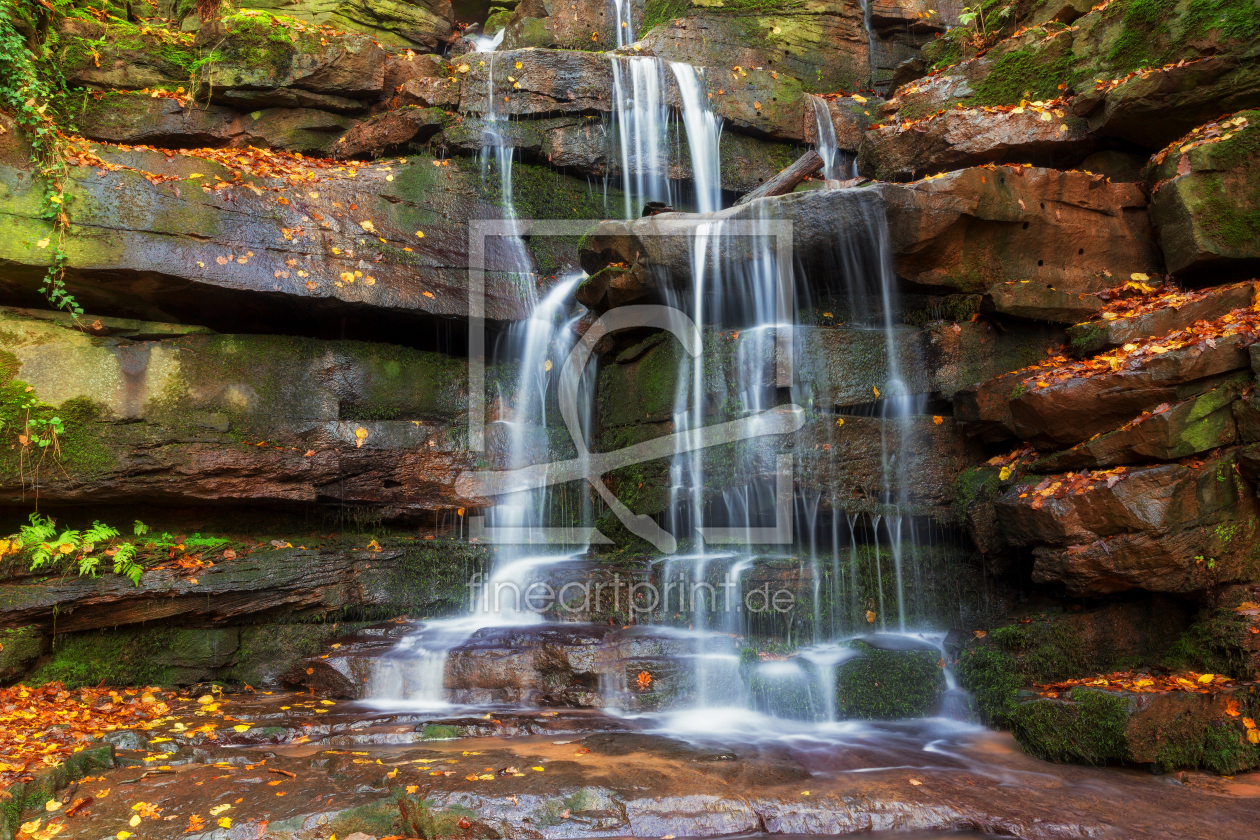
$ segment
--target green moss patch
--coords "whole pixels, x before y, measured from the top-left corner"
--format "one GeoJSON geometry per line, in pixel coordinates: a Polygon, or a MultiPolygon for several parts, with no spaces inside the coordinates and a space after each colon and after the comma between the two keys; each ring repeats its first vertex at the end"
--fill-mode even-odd
{"type": "Polygon", "coordinates": [[[857,640],[851,645],[862,654],[843,663],[837,668],[836,691],[836,710],[839,718],[891,720],[924,717],[937,713],[945,683],[939,655],[935,651],[918,650],[902,651],[880,650],[857,640]]]}
{"type": "Polygon", "coordinates": [[[1099,765],[1112,761],[1125,760],[1128,756],[1125,730],[1132,707],[1132,701],[1107,692],[1083,688],[1073,689],[1067,699],[1043,698],[1021,704],[1008,715],[1012,732],[1021,746],[1030,754],[1050,761],[1099,765]]]}

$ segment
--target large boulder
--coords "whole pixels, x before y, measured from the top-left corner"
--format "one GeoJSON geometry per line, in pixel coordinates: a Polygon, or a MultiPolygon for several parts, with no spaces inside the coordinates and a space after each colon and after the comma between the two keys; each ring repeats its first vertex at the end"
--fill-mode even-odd
{"type": "Polygon", "coordinates": [[[1248,276],[1260,266],[1260,175],[1255,164],[1260,157],[1260,111],[1248,111],[1206,126],[1185,137],[1178,148],[1170,148],[1157,157],[1150,177],[1155,183],[1151,214],[1171,273],[1189,276],[1248,276]]]}
{"type": "Polygon", "coordinates": [[[642,1],[626,0],[616,5],[610,0],[522,0],[515,7],[507,24],[503,44],[505,50],[529,47],[595,51],[608,51],[634,40],[635,27],[642,19],[642,1]],[[624,6],[619,20],[617,14],[619,6],[624,6]]]}
{"type": "Polygon", "coordinates": [[[1142,763],[1164,770],[1204,768],[1228,777],[1260,765],[1260,749],[1250,743],[1242,719],[1255,713],[1257,702],[1254,686],[1235,685],[1199,687],[1192,673],[1177,690],[1156,690],[1145,687],[1156,682],[1142,674],[1113,682],[1104,677],[1080,681],[1082,685],[1020,703],[1010,717],[1013,736],[1027,752],[1047,760],[1101,765],[1110,762],[1142,763]]]}
{"type": "MultiPolygon", "coordinates": [[[[1096,80],[1119,80],[1118,93],[1111,121],[1101,117],[1098,124],[1109,136],[1128,137],[1153,150],[1164,143],[1162,131],[1171,131],[1170,138],[1211,114],[1194,117],[1196,107],[1211,106],[1213,96],[1230,96],[1227,86],[1212,88],[1216,78],[1202,69],[1176,70],[1165,76],[1145,74],[1147,69],[1214,56],[1235,58],[1245,64],[1252,52],[1252,21],[1257,10],[1253,0],[1214,6],[1212,11],[1188,0],[1165,3],[1136,2],[1097,4],[1068,27],[1057,21],[1077,14],[1056,1],[1054,22],[1039,17],[1033,25],[1021,27],[978,57],[964,61],[956,39],[941,39],[948,47],[938,59],[939,72],[898,90],[888,107],[903,119],[915,119],[962,101],[966,105],[1016,105],[1023,100],[1043,101],[1075,92],[1084,92],[1091,116],[1097,107],[1096,80]],[[1161,124],[1160,107],[1170,107],[1167,130],[1161,124]],[[1131,71],[1144,71],[1142,77],[1124,81],[1131,71]],[[1163,80],[1176,78],[1177,83],[1166,88],[1163,80]],[[1150,135],[1140,135],[1142,127],[1150,127],[1150,135]],[[1205,85],[1201,95],[1190,88],[1205,85]]],[[[1232,78],[1241,90],[1250,90],[1251,82],[1240,75],[1232,78]]]]}
{"type": "Polygon", "coordinates": [[[195,104],[188,97],[112,92],[89,99],[75,118],[80,135],[89,139],[112,143],[177,148],[226,146],[240,148],[252,146],[329,157],[340,134],[355,124],[351,117],[314,109],[271,108],[244,115],[224,106],[195,104]]]}
{"type": "Polygon", "coordinates": [[[1033,547],[1033,581],[1062,584],[1071,596],[1097,596],[1137,588],[1160,592],[1196,594],[1222,584],[1253,579],[1256,572],[1260,505],[1251,486],[1236,473],[1237,454],[1227,448],[1205,460],[1102,472],[1027,477],[1014,483],[995,502],[999,525],[1009,545],[1033,547]]]}
{"type": "Polygon", "coordinates": [[[268,14],[245,12],[205,24],[197,34],[197,46],[216,52],[216,59],[205,62],[197,69],[195,90],[200,101],[204,99],[249,110],[271,107],[312,107],[339,112],[357,112],[384,95],[386,53],[377,41],[363,35],[332,35],[297,23],[280,25],[278,19],[268,14]]]}
{"type": "Polygon", "coordinates": [[[1260,57],[1217,56],[1141,72],[1132,77],[1101,84],[1074,99],[1071,106],[1073,113],[1087,119],[1089,132],[1100,137],[1117,137],[1145,148],[1159,148],[1173,141],[1204,121],[1247,108],[1260,107],[1260,57]]]}
{"type": "Polygon", "coordinates": [[[861,174],[882,180],[909,180],[946,171],[989,163],[1011,162],[1070,168],[1090,154],[1096,142],[1080,119],[1066,116],[1061,102],[1041,107],[1028,106],[1005,111],[985,108],[954,109],[916,123],[895,122],[867,132],[859,150],[858,169],[861,174]]]}
{"type": "MultiPolygon", "coordinates": [[[[456,609],[465,601],[468,589],[441,572],[455,563],[482,564],[489,558],[485,548],[446,541],[432,541],[398,547],[386,546],[377,551],[341,545],[320,549],[262,546],[225,560],[216,549],[214,564],[196,568],[195,574],[177,567],[147,570],[136,584],[121,575],[106,574],[97,578],[51,574],[9,573],[0,584],[0,620],[6,625],[34,624],[59,634],[171,621],[203,626],[251,623],[283,611],[315,620],[349,606],[402,614],[414,609],[438,612],[456,609]]],[[[242,632],[242,642],[249,638],[249,630],[242,632]]]]}
{"type": "Polygon", "coordinates": [[[1234,405],[1240,394],[1251,386],[1253,379],[1248,371],[1203,394],[1172,405],[1157,406],[1154,411],[1140,415],[1119,429],[1096,436],[1069,449],[1049,455],[1035,462],[1031,469],[1041,473],[1053,473],[1083,469],[1095,469],[1153,461],[1172,461],[1232,444],[1238,439],[1234,405]]]}
{"type": "Polygon", "coordinates": [[[113,90],[137,90],[147,88],[172,89],[181,85],[188,86],[199,57],[191,36],[174,35],[163,30],[143,29],[114,19],[108,24],[90,18],[66,16],[59,19],[57,62],[69,86],[113,90]]]}
{"type": "Polygon", "coordinates": [[[1199,320],[1213,321],[1237,309],[1249,309],[1255,296],[1255,283],[1249,282],[1197,291],[1172,290],[1149,300],[1120,300],[1107,307],[1101,319],[1073,325],[1067,332],[1070,348],[1076,357],[1085,357],[1144,338],[1166,335],[1189,327],[1199,320]]]}

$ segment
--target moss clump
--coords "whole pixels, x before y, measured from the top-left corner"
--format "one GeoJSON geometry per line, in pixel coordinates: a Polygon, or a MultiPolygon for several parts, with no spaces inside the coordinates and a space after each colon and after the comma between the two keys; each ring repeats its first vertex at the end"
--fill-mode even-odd
{"type": "Polygon", "coordinates": [[[939,655],[933,651],[919,650],[901,651],[879,650],[859,641],[851,645],[862,654],[839,665],[836,684],[836,710],[839,718],[890,720],[923,717],[937,713],[945,683],[939,655]]]}
{"type": "Polygon", "coordinates": [[[432,724],[426,724],[421,732],[421,737],[425,740],[453,740],[462,737],[462,733],[458,727],[448,725],[432,724]]]}
{"type": "Polygon", "coordinates": [[[1007,105],[1017,103],[1023,99],[1050,99],[1060,94],[1058,86],[1069,81],[1074,63],[1071,54],[1052,57],[1041,54],[1033,50],[1014,50],[1003,55],[995,61],[987,76],[978,85],[972,103],[982,105],[1007,105]]]}
{"type": "Polygon", "coordinates": [[[1023,749],[1032,755],[1049,761],[1101,765],[1109,761],[1124,761],[1129,755],[1125,734],[1130,711],[1130,701],[1116,695],[1092,689],[1078,688],[1072,691],[1068,700],[1043,698],[1020,704],[1009,715],[1012,733],[1023,749]]]}
{"type": "MultiPolygon", "coordinates": [[[[1205,768],[1222,775],[1231,775],[1260,765],[1260,748],[1248,743],[1240,726],[1233,721],[1219,720],[1207,720],[1197,715],[1183,715],[1147,732],[1137,733],[1137,737],[1152,737],[1159,746],[1155,755],[1156,763],[1165,769],[1188,768],[1205,768]]],[[[1249,716],[1255,714],[1255,705],[1253,701],[1245,712],[1249,716]]]]}
{"type": "Polygon", "coordinates": [[[1222,673],[1238,679],[1252,678],[1248,665],[1248,652],[1243,645],[1249,633],[1249,625],[1247,618],[1223,607],[1202,613],[1193,625],[1174,642],[1164,656],[1161,664],[1176,670],[1193,670],[1205,673],[1222,673]]]}
{"type": "Polygon", "coordinates": [[[127,630],[91,632],[58,636],[54,641],[51,658],[31,675],[30,680],[36,683],[60,681],[68,688],[102,684],[109,686],[129,686],[160,685],[171,682],[171,669],[161,659],[175,640],[176,631],[168,628],[140,628],[127,630]]]}
{"type": "Polygon", "coordinates": [[[978,466],[964,471],[955,478],[953,511],[959,521],[963,521],[972,506],[994,499],[1001,489],[1000,468],[985,466],[978,466]]]}
{"type": "Polygon", "coordinates": [[[976,702],[983,722],[991,727],[1007,727],[1010,723],[1010,717],[1016,707],[1016,702],[1023,680],[1017,670],[1017,663],[1012,655],[995,645],[990,644],[964,649],[954,669],[961,686],[971,693],[976,702]]]}

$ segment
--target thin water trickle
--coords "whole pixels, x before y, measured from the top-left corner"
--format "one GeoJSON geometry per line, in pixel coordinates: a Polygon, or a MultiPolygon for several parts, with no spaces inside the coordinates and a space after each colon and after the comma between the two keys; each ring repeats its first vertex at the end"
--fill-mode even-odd
{"type": "Polygon", "coordinates": [[[663,64],[658,58],[609,55],[612,66],[615,110],[613,114],[614,128],[620,147],[620,167],[624,200],[623,217],[628,219],[637,216],[646,202],[657,201],[672,204],[674,192],[667,176],[666,142],[670,113],[664,94],[663,64]]]}

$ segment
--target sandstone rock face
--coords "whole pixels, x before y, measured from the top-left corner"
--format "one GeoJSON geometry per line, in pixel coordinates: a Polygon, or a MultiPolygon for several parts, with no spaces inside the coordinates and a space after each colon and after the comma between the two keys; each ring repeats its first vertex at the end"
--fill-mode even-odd
{"type": "Polygon", "coordinates": [[[77,119],[81,135],[89,139],[113,143],[178,148],[210,146],[253,147],[324,156],[331,155],[339,135],[355,124],[352,118],[320,110],[273,108],[242,115],[232,109],[214,105],[205,106],[166,97],[113,93],[89,101],[77,119]]]}
{"type": "Polygon", "coordinates": [[[220,52],[220,60],[202,65],[196,77],[198,99],[205,98],[250,110],[265,107],[320,107],[325,110],[351,112],[364,109],[364,100],[374,101],[383,94],[386,53],[377,42],[364,36],[344,35],[330,40],[316,32],[289,31],[289,35],[274,36],[267,16],[238,16],[207,24],[198,32],[197,45],[220,52]]]}
{"type": "Polygon", "coordinates": [[[1131,692],[1111,689],[1076,688],[1057,698],[1039,698],[1020,704],[1013,715],[1012,726],[1016,738],[1029,753],[1051,760],[1100,764],[1111,761],[1155,764],[1162,769],[1202,766],[1227,776],[1255,766],[1256,760],[1238,725],[1225,711],[1230,705],[1251,702],[1248,686],[1232,686],[1224,689],[1201,693],[1190,691],[1131,692]]]}
{"type": "Polygon", "coordinates": [[[440,584],[440,566],[485,554],[480,548],[447,544],[404,549],[362,550],[315,550],[261,547],[254,552],[199,570],[196,583],[190,582],[186,571],[174,568],[148,571],[137,586],[119,575],[97,579],[25,574],[6,577],[0,585],[0,619],[7,624],[35,624],[43,631],[51,629],[55,616],[57,634],[173,620],[200,626],[250,623],[285,610],[314,619],[349,605],[396,607],[405,611],[408,597],[432,610],[459,605],[460,588],[440,584]]]}
{"type": "Polygon", "coordinates": [[[621,22],[628,22],[637,26],[641,21],[642,3],[625,0],[626,9],[621,20],[616,18],[616,8],[611,0],[522,0],[512,12],[504,38],[504,48],[513,49],[533,47],[575,50],[605,51],[614,49],[621,43],[628,44],[633,40],[630,26],[622,27],[621,22]],[[619,43],[618,34],[620,28],[622,35],[619,43]]]}
{"type": "Polygon", "coordinates": [[[681,61],[706,68],[761,67],[799,79],[806,89],[824,92],[865,88],[870,66],[869,43],[860,5],[840,2],[823,2],[801,9],[786,9],[778,14],[752,16],[691,11],[688,16],[664,22],[642,38],[644,50],[672,61],[681,61]]]}
{"type": "Polygon", "coordinates": [[[1252,340],[1247,334],[1237,334],[1218,340],[1215,348],[1196,344],[1130,362],[1114,372],[1056,379],[1036,370],[1008,374],[963,390],[956,399],[956,414],[964,427],[989,439],[1000,440],[1003,435],[1028,441],[1044,451],[1070,446],[1123,425],[1162,403],[1177,403],[1221,385],[1222,377],[1249,366],[1248,348],[1252,340]]]}
{"type": "Polygon", "coordinates": [[[1258,208],[1260,204],[1260,178],[1254,165],[1260,145],[1260,111],[1247,111],[1227,121],[1230,125],[1216,125],[1187,139],[1192,143],[1198,140],[1213,140],[1186,150],[1172,149],[1151,174],[1159,179],[1152,199],[1152,215],[1171,273],[1188,275],[1244,275],[1260,265],[1258,208]]]}
{"type": "MultiPolygon", "coordinates": [[[[282,312],[303,322],[307,331],[335,336],[370,337],[417,318],[458,316],[467,312],[467,219],[490,216],[498,198],[482,191],[479,165],[450,161],[439,169],[428,156],[380,165],[350,175],[313,164],[301,176],[249,177],[241,181],[234,172],[210,159],[137,150],[125,152],[94,146],[115,169],[109,172],[86,164],[70,169],[78,196],[76,223],[67,242],[67,284],[84,307],[97,313],[159,321],[180,320],[211,325],[255,321],[259,330],[268,332],[282,312]],[[374,313],[373,322],[340,320],[351,312],[374,313]],[[238,309],[242,293],[258,302],[248,313],[238,309]]],[[[3,168],[9,198],[0,214],[13,234],[0,243],[0,256],[14,266],[1,284],[16,301],[35,303],[47,253],[29,245],[48,234],[29,171],[11,166],[3,168]]],[[[515,319],[527,316],[529,307],[521,290],[496,285],[496,251],[489,251],[486,312],[489,319],[515,319]]],[[[588,194],[586,185],[560,178],[539,181],[560,196],[567,184],[576,191],[560,201],[603,216],[603,200],[588,194]]],[[[530,168],[521,165],[517,177],[527,177],[530,168]]]]}
{"type": "Polygon", "coordinates": [[[1042,474],[1082,469],[1097,469],[1147,461],[1172,461],[1232,444],[1240,438],[1236,429],[1234,404],[1240,393],[1252,384],[1252,376],[1244,373],[1205,393],[1148,415],[1143,414],[1121,428],[1081,443],[1067,450],[1049,455],[1033,463],[1033,469],[1042,474]]]}
{"type": "Polygon", "coordinates": [[[1112,313],[1108,319],[1076,324],[1067,330],[1072,352],[1079,357],[1089,356],[1146,337],[1162,336],[1189,327],[1199,320],[1212,321],[1236,309],[1245,309],[1252,305],[1255,295],[1255,283],[1243,283],[1186,296],[1184,303],[1176,303],[1126,317],[1113,317],[1118,313],[1112,313]]]}
{"type": "Polygon", "coordinates": [[[1087,119],[1089,131],[1101,137],[1114,136],[1148,148],[1159,148],[1173,141],[1204,121],[1237,111],[1260,106],[1260,67],[1254,57],[1243,59],[1232,56],[1220,56],[1142,73],[1106,91],[1086,92],[1072,102],[1074,114],[1087,119]]]}
{"type": "Polygon", "coordinates": [[[406,108],[387,112],[358,124],[339,138],[333,148],[340,157],[377,156],[387,150],[400,148],[413,141],[420,142],[428,139],[441,130],[448,120],[443,112],[436,108],[406,108]]]}
{"type": "Polygon", "coordinates": [[[1062,110],[1037,112],[1030,108],[1020,113],[994,111],[973,108],[951,111],[905,129],[898,123],[867,132],[858,154],[858,169],[863,175],[882,180],[908,180],[960,168],[990,163],[1010,162],[1070,168],[1092,152],[1095,141],[1080,120],[1065,118],[1062,110]]]}
{"type": "MultiPolygon", "coordinates": [[[[1143,194],[1137,184],[1108,184],[1104,178],[1086,173],[1003,167],[995,170],[969,169],[909,185],[882,184],[859,189],[821,190],[765,199],[711,216],[729,222],[775,219],[791,219],[794,250],[807,275],[835,277],[845,249],[866,249],[879,235],[875,214],[883,213],[897,274],[917,284],[943,291],[985,292],[998,282],[1031,280],[1070,293],[1097,291],[1114,284],[1101,269],[1125,276],[1137,265],[1155,272],[1160,260],[1150,235],[1143,194]]],[[[582,255],[583,265],[592,275],[614,262],[652,266],[641,282],[686,287],[690,270],[690,237],[664,232],[669,215],[621,223],[604,223],[587,238],[582,255]]],[[[747,246],[735,239],[724,243],[721,258],[739,260],[747,246]]],[[[687,216],[689,226],[709,218],[687,216]]]]}
{"type": "MultiPolygon", "coordinates": [[[[1254,52],[1246,31],[1216,15],[1199,13],[1188,3],[1162,4],[1159,8],[1136,5],[1094,7],[1072,21],[1071,28],[1042,21],[1042,10],[1058,19],[1075,15],[1074,3],[1054,2],[1040,7],[1031,26],[1022,27],[977,58],[964,61],[956,44],[936,62],[942,71],[899,90],[891,106],[900,108],[902,118],[918,118],[960,101],[968,105],[1016,105],[1022,100],[1044,101],[1069,93],[1083,93],[1091,114],[1098,101],[1091,82],[1122,79],[1130,72],[1204,58],[1225,62],[1192,66],[1135,78],[1116,88],[1119,93],[1112,108],[1116,118],[1109,122],[1100,114],[1097,126],[1109,136],[1128,137],[1146,148],[1156,149],[1196,123],[1231,110],[1223,106],[1214,114],[1194,115],[1197,108],[1210,105],[1213,95],[1230,95],[1227,85],[1210,94],[1211,84],[1223,76],[1219,67],[1238,67],[1230,81],[1242,91],[1252,84],[1244,69],[1254,52]],[[1168,108],[1167,122],[1159,125],[1159,108],[1168,108]],[[1203,93],[1196,95],[1189,87],[1202,83],[1203,93]],[[1142,126],[1149,127],[1151,134],[1138,135],[1142,126]]],[[[1250,107],[1242,97],[1233,107],[1250,107]]]]}
{"type": "Polygon", "coordinates": [[[1034,546],[1033,580],[1043,583],[1061,582],[1072,595],[1097,595],[1138,588],[1161,592],[1194,593],[1222,583],[1252,579],[1258,570],[1254,536],[1260,525],[1254,491],[1234,470],[1238,457],[1229,449],[1193,466],[1171,464],[1131,469],[1109,477],[1093,476],[1082,493],[1059,488],[1073,486],[1063,475],[1018,483],[995,501],[1002,532],[1011,545],[1034,546]],[[1035,488],[1046,483],[1049,495],[1035,488]]]}
{"type": "Polygon", "coordinates": [[[384,44],[438,52],[452,38],[455,18],[450,0],[415,0],[411,2],[397,2],[393,0],[364,0],[358,3],[347,0],[243,0],[237,8],[282,14],[315,24],[367,35],[384,44]]]}
{"type": "Polygon", "coordinates": [[[13,363],[9,388],[26,392],[60,410],[68,423],[61,468],[27,475],[18,461],[27,453],[10,451],[5,455],[0,495],[19,503],[35,481],[43,498],[53,504],[143,501],[299,504],[334,502],[373,505],[403,517],[434,508],[476,506],[485,503],[454,492],[455,476],[472,465],[471,455],[457,443],[467,404],[465,367],[446,356],[384,345],[264,336],[175,335],[159,341],[161,325],[132,325],[99,318],[102,332],[119,331],[100,338],[72,330],[68,317],[59,323],[7,309],[0,316],[4,326],[3,351],[13,363]]]}

